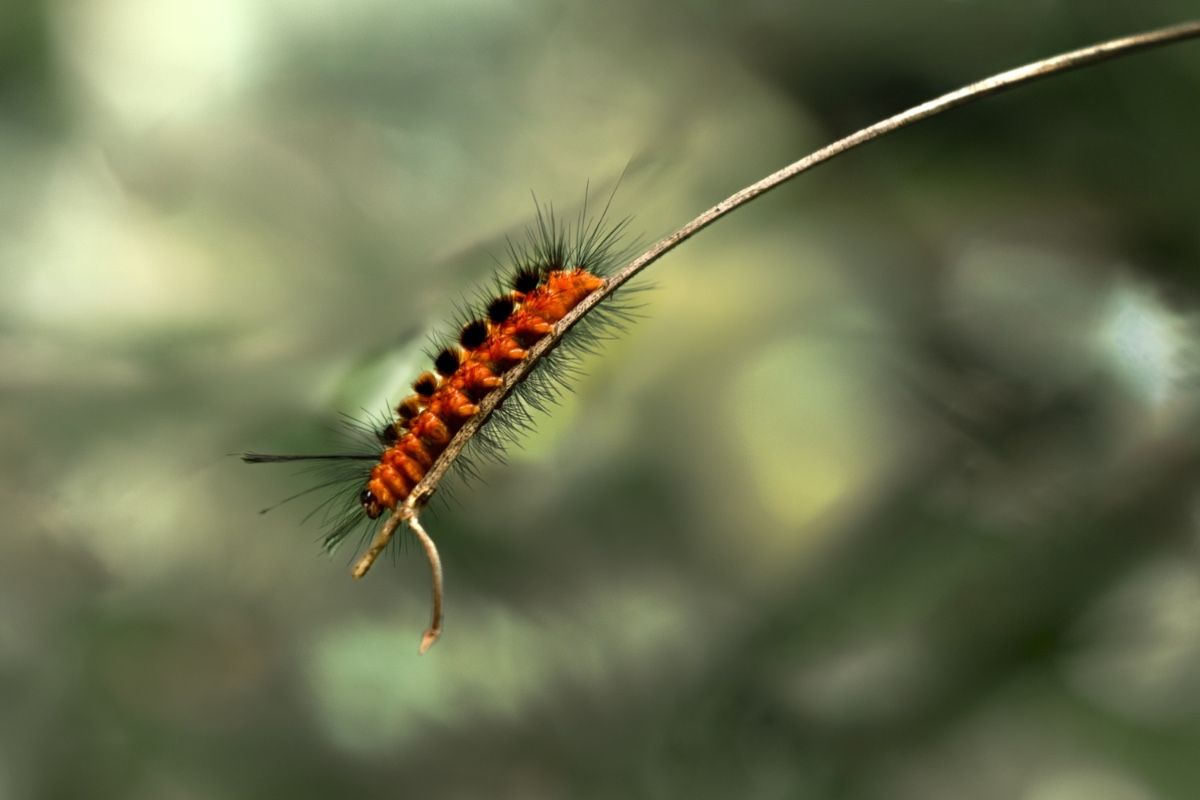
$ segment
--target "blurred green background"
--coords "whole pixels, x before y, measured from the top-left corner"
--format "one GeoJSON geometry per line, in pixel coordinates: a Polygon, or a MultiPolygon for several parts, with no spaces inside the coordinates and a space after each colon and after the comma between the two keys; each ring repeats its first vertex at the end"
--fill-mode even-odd
{"type": "Polygon", "coordinates": [[[630,797],[1162,800],[1200,797],[1200,549],[1195,351],[1200,287],[1200,44],[1184,44],[1038,83],[930,121],[827,165],[726,219],[650,269],[644,319],[587,365],[574,393],[509,458],[426,516],[448,570],[446,636],[425,658],[415,653],[428,613],[428,570],[413,548],[356,583],[348,577],[349,548],[325,558],[301,501],[260,517],[257,510],[309,484],[285,468],[243,466],[227,452],[324,450],[337,414],[396,400],[425,361],[419,349],[532,215],[531,191],[571,212],[588,182],[605,190],[630,163],[614,206],[648,242],[762,175],[860,126],[987,74],[1071,47],[1184,19],[1195,3],[970,2],[612,3],[255,0],[67,0],[10,4],[0,24],[0,468],[0,798],[630,797]]]}

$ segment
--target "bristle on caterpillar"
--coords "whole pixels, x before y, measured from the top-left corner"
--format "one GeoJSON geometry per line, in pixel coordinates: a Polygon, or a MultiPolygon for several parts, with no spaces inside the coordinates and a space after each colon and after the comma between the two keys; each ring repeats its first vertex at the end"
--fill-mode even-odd
{"type": "Polygon", "coordinates": [[[520,267],[514,274],[512,280],[512,287],[516,292],[523,293],[532,292],[539,284],[541,280],[540,272],[536,267],[520,267]]]}
{"type": "Polygon", "coordinates": [[[461,356],[455,349],[447,348],[439,352],[434,361],[435,371],[444,378],[453,375],[459,368],[461,364],[461,356]]]}
{"type": "Polygon", "coordinates": [[[433,373],[428,371],[421,374],[413,383],[412,388],[418,398],[422,401],[426,401],[433,396],[438,387],[438,377],[433,373]]]}
{"type": "Polygon", "coordinates": [[[490,302],[487,308],[487,314],[491,323],[495,325],[499,325],[505,322],[512,314],[515,309],[515,302],[511,296],[502,296],[496,298],[490,302]]]}
{"type": "Polygon", "coordinates": [[[480,320],[474,320],[463,327],[460,333],[459,340],[463,348],[469,350],[473,350],[481,346],[486,340],[489,332],[487,323],[480,320]]]}

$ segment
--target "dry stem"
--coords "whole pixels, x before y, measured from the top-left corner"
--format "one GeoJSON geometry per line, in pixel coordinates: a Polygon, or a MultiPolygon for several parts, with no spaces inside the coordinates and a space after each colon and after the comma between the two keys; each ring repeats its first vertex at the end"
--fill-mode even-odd
{"type": "Polygon", "coordinates": [[[440,557],[432,539],[422,527],[415,513],[408,521],[410,528],[420,541],[424,549],[431,568],[432,576],[432,613],[430,626],[424,633],[419,649],[419,654],[424,654],[440,637],[442,629],[443,573],[440,557]]]}
{"type": "Polygon", "coordinates": [[[723,216],[809,169],[881,136],[953,108],[1031,81],[1146,49],[1200,36],[1200,19],[1184,23],[1111,40],[1010,69],[925,102],[862,129],[808,155],[728,197],[660,241],[606,280],[605,285],[590,295],[555,325],[553,331],[531,348],[528,357],[504,374],[503,384],[479,402],[479,411],[461,428],[400,508],[396,509],[352,572],[357,579],[366,573],[405,519],[424,544],[434,575],[434,619],[422,642],[422,653],[441,635],[442,568],[432,541],[418,523],[418,514],[461,451],[515,387],[579,320],[636,274],[688,239],[723,216]]]}
{"type": "Polygon", "coordinates": [[[419,654],[424,654],[440,637],[442,629],[444,586],[443,570],[439,553],[433,540],[420,523],[415,510],[402,507],[388,519],[373,541],[369,549],[356,564],[352,571],[352,576],[357,579],[363,577],[388,543],[401,523],[407,521],[410,529],[420,542],[424,550],[431,569],[432,613],[430,626],[424,633],[419,649],[419,654]]]}

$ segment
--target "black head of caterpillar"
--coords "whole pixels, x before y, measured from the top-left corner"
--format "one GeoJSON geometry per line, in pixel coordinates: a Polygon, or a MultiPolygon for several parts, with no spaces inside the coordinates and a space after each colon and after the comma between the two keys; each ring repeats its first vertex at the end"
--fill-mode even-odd
{"type": "MultiPolygon", "coordinates": [[[[431,355],[433,370],[422,373],[412,384],[412,394],[385,415],[344,421],[356,444],[348,453],[287,456],[246,453],[242,458],[249,463],[309,462],[319,482],[287,500],[324,493],[318,505],[304,519],[318,518],[325,531],[323,546],[332,551],[365,523],[374,523],[381,513],[380,498],[365,487],[376,465],[417,419],[440,385],[459,370],[465,353],[478,350],[488,339],[489,332],[507,323],[522,306],[522,299],[545,285],[552,274],[578,269],[601,278],[623,264],[633,247],[623,241],[629,220],[608,221],[608,205],[594,218],[588,217],[586,198],[582,211],[571,223],[562,223],[551,207],[535,204],[535,219],[520,239],[508,241],[508,264],[503,266],[491,289],[461,310],[447,334],[436,338],[431,355]]],[[[455,470],[470,477],[479,458],[502,460],[504,446],[533,424],[532,409],[545,410],[565,388],[582,354],[593,352],[599,342],[630,321],[630,307],[622,302],[630,293],[626,289],[608,298],[583,318],[498,406],[453,465],[455,470]]]]}

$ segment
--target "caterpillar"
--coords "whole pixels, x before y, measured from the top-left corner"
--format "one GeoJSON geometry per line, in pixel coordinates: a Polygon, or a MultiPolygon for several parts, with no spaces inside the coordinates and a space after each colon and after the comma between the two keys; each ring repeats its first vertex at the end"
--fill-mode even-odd
{"type": "MultiPolygon", "coordinates": [[[[620,327],[630,320],[631,307],[608,295],[603,306],[595,309],[527,373],[503,392],[507,378],[530,359],[530,349],[550,335],[556,325],[586,298],[606,286],[606,275],[627,257],[633,245],[622,243],[630,218],[608,222],[612,195],[595,219],[589,219],[586,191],[582,208],[574,223],[562,223],[552,208],[534,201],[535,219],[521,240],[507,242],[508,265],[501,269],[492,291],[458,314],[450,336],[439,337],[430,352],[433,367],[419,374],[411,385],[411,393],[383,415],[363,420],[345,417],[345,425],[361,447],[361,452],[303,455],[284,455],[247,452],[240,457],[247,463],[320,462],[324,467],[320,483],[282,501],[286,502],[325,488],[333,490],[306,518],[323,513],[323,548],[333,552],[355,529],[364,528],[368,537],[375,521],[388,511],[397,512],[469,419],[487,413],[487,417],[469,439],[467,454],[456,456],[452,466],[474,472],[474,456],[502,458],[503,446],[531,424],[530,409],[541,409],[564,388],[580,354],[592,350],[594,341],[606,333],[598,328],[620,327]],[[504,392],[490,412],[481,411],[481,403],[489,394],[504,392]]],[[[359,577],[367,568],[359,566],[354,573],[359,577]]]]}
{"type": "Polygon", "coordinates": [[[358,498],[368,519],[377,519],[384,509],[394,510],[411,492],[465,421],[480,411],[476,401],[503,384],[501,375],[528,356],[526,348],[550,333],[554,324],[605,281],[581,265],[546,268],[544,276],[534,269],[518,271],[510,292],[494,298],[487,306],[485,319],[474,320],[462,328],[459,339],[461,346],[442,349],[434,359],[435,372],[424,372],[413,382],[413,393],[397,406],[398,422],[384,429],[383,437],[389,444],[358,498]]]}

